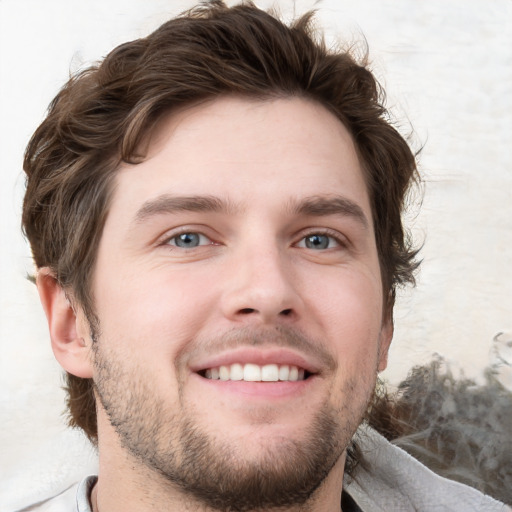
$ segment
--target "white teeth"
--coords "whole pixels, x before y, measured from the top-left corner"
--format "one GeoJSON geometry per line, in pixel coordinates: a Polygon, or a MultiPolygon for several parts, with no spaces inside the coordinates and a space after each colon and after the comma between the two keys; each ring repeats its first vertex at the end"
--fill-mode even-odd
{"type": "Polygon", "coordinates": [[[264,381],[273,382],[277,382],[279,379],[279,372],[278,365],[274,364],[270,364],[262,367],[261,372],[261,380],[264,381]]]}
{"type": "Polygon", "coordinates": [[[220,366],[219,371],[219,379],[225,381],[230,380],[230,368],[227,366],[220,366]]]}
{"type": "Polygon", "coordinates": [[[287,365],[283,365],[279,367],[279,380],[283,381],[287,381],[289,378],[289,366],[287,365]]]}
{"type": "Polygon", "coordinates": [[[305,379],[305,370],[295,366],[285,365],[269,364],[261,366],[254,364],[244,364],[237,363],[230,365],[223,365],[219,367],[211,368],[205,370],[204,375],[207,379],[227,381],[232,381],[265,382],[290,381],[300,381],[305,379]]]}
{"type": "Polygon", "coordinates": [[[298,368],[294,366],[291,366],[290,369],[288,381],[297,381],[298,379],[298,368]]]}
{"type": "Polygon", "coordinates": [[[232,366],[231,364],[230,374],[231,380],[235,381],[239,381],[244,379],[244,369],[242,365],[240,364],[233,364],[232,366]]]}
{"type": "Polygon", "coordinates": [[[251,382],[261,381],[261,370],[260,366],[253,364],[247,364],[244,366],[243,379],[245,381],[253,381],[251,382]]]}

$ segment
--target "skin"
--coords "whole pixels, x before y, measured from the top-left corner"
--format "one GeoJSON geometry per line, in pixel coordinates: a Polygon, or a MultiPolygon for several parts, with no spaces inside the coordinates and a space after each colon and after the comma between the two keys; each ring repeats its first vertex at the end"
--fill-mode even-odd
{"type": "Polygon", "coordinates": [[[338,511],[346,446],[365,412],[378,372],[385,369],[393,322],[384,314],[382,285],[368,193],[353,141],[344,126],[320,104],[299,98],[258,101],[228,97],[186,109],[163,118],[153,135],[146,160],[138,165],[123,165],[118,172],[115,191],[99,248],[92,286],[100,328],[97,341],[92,340],[90,327],[78,304],[73,307],[46,268],[39,273],[38,287],[49,322],[54,351],[63,368],[77,376],[93,378],[98,385],[99,479],[92,496],[96,511],[142,511],[171,506],[172,510],[209,510],[152,467],[147,458],[148,447],[180,462],[185,452],[175,437],[185,419],[207,438],[215,453],[226,453],[241,464],[240,469],[280,462],[285,472],[295,446],[310,446],[312,430],[323,413],[336,421],[336,439],[326,476],[303,507],[297,504],[280,510],[338,511]],[[256,383],[211,381],[200,376],[203,369],[227,362],[302,362],[313,376],[297,383],[256,383]],[[185,233],[201,233],[197,247],[182,248],[176,236],[185,233]],[[320,246],[310,244],[315,233],[320,246]]]}

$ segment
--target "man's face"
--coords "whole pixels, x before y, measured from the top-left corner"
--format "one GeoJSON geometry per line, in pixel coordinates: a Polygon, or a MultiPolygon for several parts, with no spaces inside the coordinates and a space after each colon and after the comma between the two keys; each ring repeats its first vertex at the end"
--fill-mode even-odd
{"type": "MultiPolygon", "coordinates": [[[[148,157],[141,165],[125,165],[118,171],[113,199],[102,237],[94,276],[93,291],[99,326],[93,374],[103,409],[99,411],[100,453],[102,436],[119,439],[119,447],[137,462],[205,501],[215,485],[246,497],[251,480],[260,496],[279,483],[281,500],[303,502],[328,474],[343,472],[344,450],[367,408],[378,370],[384,368],[392,328],[383,317],[383,294],[368,194],[352,139],[340,122],[319,104],[299,98],[265,101],[225,98],[175,113],[161,122],[149,147],[148,157]],[[293,498],[287,499],[286,481],[290,487],[310,486],[293,498]]],[[[260,497],[260,504],[269,507],[277,501],[260,497]]]]}

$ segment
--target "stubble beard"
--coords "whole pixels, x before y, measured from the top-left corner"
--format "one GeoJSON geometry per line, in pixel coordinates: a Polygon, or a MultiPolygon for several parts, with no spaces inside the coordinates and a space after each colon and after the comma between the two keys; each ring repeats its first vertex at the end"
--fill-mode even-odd
{"type": "Polygon", "coordinates": [[[194,420],[197,413],[183,401],[179,412],[171,411],[168,404],[158,396],[158,390],[151,389],[140,368],[126,369],[115,356],[108,358],[100,342],[95,344],[95,364],[97,372],[95,391],[109,420],[119,437],[121,445],[139,464],[162,477],[158,480],[167,484],[162,493],[178,491],[189,501],[219,512],[241,512],[278,510],[286,507],[303,506],[314,499],[316,490],[320,487],[348,445],[366,409],[369,398],[356,410],[350,406],[353,397],[361,393],[361,382],[353,380],[346,383],[342,395],[347,400],[338,409],[325,401],[313,417],[301,440],[291,439],[280,439],[270,445],[262,446],[258,459],[248,460],[242,446],[233,446],[228,439],[218,440],[194,420]]]}

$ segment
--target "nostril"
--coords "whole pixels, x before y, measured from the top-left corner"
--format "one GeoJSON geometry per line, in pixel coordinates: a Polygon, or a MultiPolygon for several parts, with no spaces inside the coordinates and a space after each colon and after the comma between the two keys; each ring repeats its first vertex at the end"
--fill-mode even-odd
{"type": "Polygon", "coordinates": [[[250,314],[256,311],[252,308],[244,308],[240,310],[241,315],[242,314],[250,314]]]}
{"type": "Polygon", "coordinates": [[[280,312],[282,313],[279,313],[283,316],[287,316],[291,315],[292,311],[291,309],[286,309],[280,312]]]}

